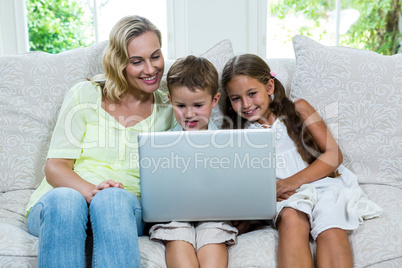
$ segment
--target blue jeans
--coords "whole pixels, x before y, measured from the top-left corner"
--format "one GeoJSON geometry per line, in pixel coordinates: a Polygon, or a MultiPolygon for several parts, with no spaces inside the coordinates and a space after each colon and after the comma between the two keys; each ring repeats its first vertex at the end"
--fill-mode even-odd
{"type": "Polygon", "coordinates": [[[38,262],[38,267],[85,267],[85,245],[87,237],[87,224],[89,218],[93,236],[92,267],[140,267],[140,257],[138,237],[142,235],[144,227],[140,202],[134,194],[121,188],[107,188],[96,194],[89,206],[83,196],[74,189],[61,187],[51,190],[40,199],[31,210],[28,217],[28,230],[33,235],[39,237],[38,262]]]}

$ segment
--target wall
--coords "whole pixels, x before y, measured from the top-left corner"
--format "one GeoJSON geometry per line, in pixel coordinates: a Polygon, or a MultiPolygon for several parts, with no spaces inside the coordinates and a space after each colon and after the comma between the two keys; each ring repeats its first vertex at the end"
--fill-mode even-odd
{"type": "Polygon", "coordinates": [[[266,50],[265,44],[266,36],[266,20],[267,0],[205,0],[201,1],[187,0],[167,0],[168,18],[168,41],[169,47],[168,58],[174,58],[190,54],[198,55],[204,52],[218,42],[224,39],[231,39],[235,53],[255,53],[265,58],[266,50]]]}
{"type": "Polygon", "coordinates": [[[20,54],[29,50],[28,37],[28,30],[26,20],[26,15],[25,0],[0,0],[0,55],[20,54]]]}

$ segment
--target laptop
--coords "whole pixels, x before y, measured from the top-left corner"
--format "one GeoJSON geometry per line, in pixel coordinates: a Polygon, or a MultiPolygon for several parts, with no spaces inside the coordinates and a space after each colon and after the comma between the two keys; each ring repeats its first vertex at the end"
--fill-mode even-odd
{"type": "Polygon", "coordinates": [[[253,220],[272,219],[276,213],[275,141],[274,132],[266,129],[245,129],[241,130],[187,131],[149,132],[140,133],[138,137],[139,145],[139,160],[143,217],[144,222],[197,221],[253,220]]]}

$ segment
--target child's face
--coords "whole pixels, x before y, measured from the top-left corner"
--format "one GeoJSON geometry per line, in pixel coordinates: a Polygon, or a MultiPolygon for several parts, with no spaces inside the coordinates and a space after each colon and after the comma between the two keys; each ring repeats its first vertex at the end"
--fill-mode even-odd
{"type": "Polygon", "coordinates": [[[269,105],[271,101],[270,95],[272,95],[274,91],[274,82],[271,78],[266,85],[254,78],[249,77],[245,75],[236,75],[227,85],[228,97],[229,97],[231,104],[236,113],[237,113],[242,117],[250,121],[259,121],[257,120],[267,121],[264,119],[268,119],[271,113],[269,109],[269,105]]]}
{"type": "Polygon", "coordinates": [[[205,90],[201,90],[197,89],[195,92],[191,91],[186,87],[179,87],[173,89],[171,95],[170,93],[169,98],[173,106],[174,110],[175,117],[178,123],[182,126],[183,130],[206,130],[208,126],[209,118],[211,114],[212,109],[217,105],[220,97],[220,93],[218,93],[213,97],[205,90]]]}

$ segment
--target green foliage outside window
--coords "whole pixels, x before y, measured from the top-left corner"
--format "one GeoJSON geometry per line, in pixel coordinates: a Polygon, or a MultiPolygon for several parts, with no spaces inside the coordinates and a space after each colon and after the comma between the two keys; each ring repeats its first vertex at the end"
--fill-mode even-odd
{"type": "MultiPolygon", "coordinates": [[[[352,8],[359,11],[360,15],[358,19],[349,29],[345,34],[340,35],[340,45],[348,46],[375,51],[384,55],[393,55],[397,50],[398,46],[402,41],[402,35],[398,27],[402,11],[402,7],[401,0],[386,0],[372,1],[350,0],[341,0],[342,9],[352,8]]],[[[271,8],[270,12],[282,20],[286,20],[287,14],[298,13],[302,13],[308,19],[314,22],[313,26],[310,25],[299,27],[299,34],[311,36],[322,26],[320,22],[324,21],[328,16],[328,12],[335,10],[335,1],[313,0],[279,0],[276,4],[271,4],[271,8]]],[[[319,38],[327,34],[325,29],[319,33],[319,38]]]]}
{"type": "Polygon", "coordinates": [[[93,44],[93,33],[87,31],[93,28],[91,24],[92,18],[85,15],[83,6],[80,1],[72,0],[26,0],[30,51],[43,51],[51,53],[57,53],[79,47],[85,47],[93,44]]]}

